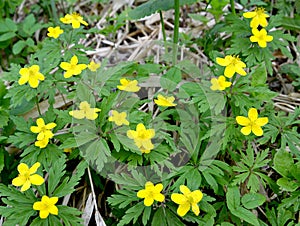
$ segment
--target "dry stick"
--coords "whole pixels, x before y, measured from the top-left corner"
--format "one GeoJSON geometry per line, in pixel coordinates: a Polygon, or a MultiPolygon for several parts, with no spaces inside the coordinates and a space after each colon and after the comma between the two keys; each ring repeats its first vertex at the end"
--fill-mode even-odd
{"type": "Polygon", "coordinates": [[[95,208],[95,219],[97,223],[97,226],[101,226],[106,226],[106,225],[97,207],[96,196],[94,190],[93,182],[92,180],[91,173],[89,167],[87,167],[88,174],[90,182],[93,198],[93,200],[95,208]],[[100,219],[99,225],[98,225],[97,216],[98,215],[100,219]]]}

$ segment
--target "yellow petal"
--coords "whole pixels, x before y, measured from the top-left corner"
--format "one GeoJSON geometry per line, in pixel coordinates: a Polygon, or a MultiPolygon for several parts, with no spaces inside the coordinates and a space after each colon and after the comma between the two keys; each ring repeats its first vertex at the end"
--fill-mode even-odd
{"type": "Polygon", "coordinates": [[[268,43],[264,40],[258,40],[258,45],[262,48],[266,48],[267,44],[268,43]]]}
{"type": "Polygon", "coordinates": [[[85,115],[84,111],[80,110],[73,110],[75,111],[70,111],[69,114],[70,115],[77,119],[82,119],[86,116],[85,115]]]}
{"type": "Polygon", "coordinates": [[[78,64],[78,59],[76,55],[74,55],[71,59],[70,61],[71,65],[75,65],[78,64]]]}
{"type": "Polygon", "coordinates": [[[40,166],[40,164],[41,163],[37,162],[29,169],[30,173],[31,174],[35,173],[40,166]]]}
{"type": "Polygon", "coordinates": [[[165,198],[166,197],[162,194],[155,194],[154,197],[155,200],[161,202],[163,202],[165,198]]]}
{"type": "Polygon", "coordinates": [[[247,127],[243,127],[241,130],[241,132],[242,134],[247,136],[248,135],[251,133],[251,126],[245,126],[247,127]]]}
{"type": "Polygon", "coordinates": [[[235,71],[235,66],[231,64],[227,66],[226,67],[224,73],[225,76],[229,78],[230,78],[234,75],[235,71]]]}
{"type": "Polygon", "coordinates": [[[255,121],[255,125],[256,124],[259,126],[263,126],[268,123],[268,117],[261,117],[263,118],[259,118],[255,121]]]}
{"type": "Polygon", "coordinates": [[[80,26],[80,22],[73,20],[72,22],[72,26],[74,29],[78,29],[80,26]]]}
{"type": "Polygon", "coordinates": [[[29,172],[29,168],[27,164],[23,163],[20,163],[17,168],[19,173],[22,174],[29,172]]]}
{"type": "Polygon", "coordinates": [[[41,219],[44,219],[48,217],[49,213],[49,211],[47,210],[40,210],[40,211],[39,215],[41,219]]]}
{"type": "Polygon", "coordinates": [[[31,184],[29,180],[26,180],[26,181],[21,188],[21,192],[28,190],[30,188],[31,184]]]}
{"type": "Polygon", "coordinates": [[[137,136],[137,132],[133,130],[128,130],[127,133],[127,137],[131,139],[135,139],[137,136]]]}
{"type": "Polygon", "coordinates": [[[33,210],[41,210],[44,206],[42,202],[40,201],[38,201],[34,203],[33,206],[33,210]]]}
{"type": "Polygon", "coordinates": [[[177,210],[177,214],[182,217],[185,215],[186,215],[186,214],[190,209],[190,204],[188,203],[183,204],[179,205],[178,209],[177,210]]]}
{"type": "Polygon", "coordinates": [[[250,121],[254,122],[258,117],[258,113],[256,109],[254,108],[250,108],[248,112],[248,117],[250,120],[250,121]]]}
{"type": "Polygon", "coordinates": [[[44,127],[49,130],[52,129],[58,125],[55,123],[49,123],[44,127]]]}
{"type": "Polygon", "coordinates": [[[221,89],[220,88],[218,81],[218,79],[216,78],[212,78],[211,81],[212,86],[210,86],[210,89],[214,91],[217,90],[221,89]]]}
{"type": "Polygon", "coordinates": [[[155,192],[159,193],[160,192],[163,190],[163,186],[160,182],[159,184],[157,184],[154,186],[155,192]]]}
{"type": "Polygon", "coordinates": [[[151,206],[153,204],[154,200],[153,198],[147,197],[144,199],[144,205],[147,206],[151,206]]]}
{"type": "Polygon", "coordinates": [[[20,79],[18,80],[18,84],[21,85],[22,85],[28,82],[29,78],[29,74],[25,75],[22,75],[20,79]]]}
{"type": "Polygon", "coordinates": [[[43,118],[38,118],[36,121],[38,127],[44,127],[45,125],[43,118]]]}
{"type": "Polygon", "coordinates": [[[141,190],[137,192],[137,197],[141,198],[145,198],[147,196],[148,192],[144,189],[141,190]]]}
{"type": "Polygon", "coordinates": [[[196,214],[194,215],[198,216],[200,212],[199,207],[195,202],[193,205],[192,203],[192,211],[196,214]]]}
{"type": "Polygon", "coordinates": [[[230,64],[230,63],[227,59],[218,57],[216,59],[217,64],[221,65],[222,66],[226,66],[230,64]]]}
{"type": "Polygon", "coordinates": [[[56,204],[58,201],[58,197],[51,197],[50,199],[49,197],[48,203],[52,205],[56,204]]]}
{"type": "Polygon", "coordinates": [[[252,18],[256,16],[256,12],[245,12],[247,13],[243,13],[243,17],[248,18],[252,18]]]}
{"type": "Polygon", "coordinates": [[[251,42],[258,42],[258,38],[254,36],[251,36],[250,39],[251,42]]]}
{"type": "Polygon", "coordinates": [[[201,201],[203,197],[203,193],[199,190],[196,190],[192,192],[191,195],[192,196],[195,203],[197,203],[201,201]]]}
{"type": "Polygon", "coordinates": [[[175,193],[171,195],[171,200],[177,204],[183,204],[187,202],[187,198],[182,194],[175,193]]]}
{"type": "Polygon", "coordinates": [[[252,126],[252,132],[257,136],[262,136],[263,135],[263,131],[261,127],[255,124],[253,125],[252,126]]]}
{"type": "Polygon", "coordinates": [[[190,189],[186,186],[184,185],[180,185],[180,191],[185,195],[189,194],[190,193],[191,193],[190,189]]]}
{"type": "Polygon", "coordinates": [[[239,125],[246,126],[250,124],[250,120],[246,117],[242,116],[238,116],[237,115],[236,120],[239,125]]]}
{"type": "Polygon", "coordinates": [[[50,208],[49,206],[47,210],[50,211],[48,212],[54,215],[58,215],[58,209],[55,205],[51,205],[50,208]]]}
{"type": "Polygon", "coordinates": [[[273,36],[267,35],[266,37],[266,41],[269,42],[271,42],[273,40],[273,36]]]}
{"type": "Polygon", "coordinates": [[[66,71],[70,69],[71,67],[70,63],[66,62],[62,62],[60,65],[60,66],[63,70],[67,70],[66,71]]]}
{"type": "Polygon", "coordinates": [[[30,176],[30,180],[31,184],[38,185],[40,185],[44,183],[44,178],[37,174],[33,174],[35,175],[30,176]]]}
{"type": "Polygon", "coordinates": [[[37,79],[30,77],[29,78],[28,82],[31,87],[33,88],[37,88],[39,83],[39,81],[37,79]]]}
{"type": "Polygon", "coordinates": [[[19,176],[17,177],[12,180],[12,184],[15,186],[21,186],[26,182],[26,178],[21,176],[19,176]]]}
{"type": "Polygon", "coordinates": [[[19,70],[19,74],[22,76],[26,76],[25,77],[29,78],[29,69],[27,68],[22,68],[19,70]]]}

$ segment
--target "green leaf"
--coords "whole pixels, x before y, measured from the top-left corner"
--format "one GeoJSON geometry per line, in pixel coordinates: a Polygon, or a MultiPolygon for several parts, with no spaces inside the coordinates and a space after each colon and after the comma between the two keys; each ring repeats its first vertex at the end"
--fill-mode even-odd
{"type": "Polygon", "coordinates": [[[54,162],[50,169],[48,173],[49,174],[48,183],[48,194],[51,195],[65,173],[65,166],[66,168],[65,160],[66,162],[65,158],[61,157],[63,158],[58,159],[60,160],[54,162]]]}
{"type": "Polygon", "coordinates": [[[256,216],[250,211],[242,207],[239,207],[232,212],[231,213],[237,217],[255,226],[260,226],[260,223],[258,221],[256,216]]]}
{"type": "Polygon", "coordinates": [[[14,44],[13,47],[12,52],[13,50],[13,54],[17,55],[18,54],[26,47],[27,43],[23,40],[20,40],[14,44]]]}
{"type": "Polygon", "coordinates": [[[245,194],[242,198],[241,201],[244,207],[248,209],[252,209],[262,205],[266,200],[266,197],[264,195],[257,193],[247,193],[249,194],[245,194]]]}
{"type": "Polygon", "coordinates": [[[53,193],[53,196],[61,197],[72,193],[75,189],[74,187],[78,184],[81,178],[85,171],[85,170],[88,166],[86,162],[85,161],[81,161],[76,168],[71,178],[69,179],[68,177],[63,180],[53,193]]]}
{"type": "Polygon", "coordinates": [[[0,173],[1,173],[5,165],[4,158],[5,160],[5,150],[2,148],[0,148],[0,173]]]}
{"type": "MultiPolygon", "coordinates": [[[[152,14],[159,10],[166,11],[171,9],[174,8],[174,0],[151,0],[139,6],[133,10],[128,13],[129,17],[134,20],[139,19],[152,14]]],[[[196,2],[199,0],[180,0],[180,5],[191,4],[196,2]]]]}
{"type": "Polygon", "coordinates": [[[117,225],[118,226],[131,225],[129,224],[133,219],[133,223],[135,223],[140,216],[142,214],[145,207],[143,203],[144,202],[140,202],[127,210],[121,220],[117,225]]]}
{"type": "Polygon", "coordinates": [[[294,163],[293,159],[290,153],[284,150],[280,150],[275,154],[274,159],[274,169],[283,176],[287,177],[289,176],[289,172],[292,167],[294,164],[294,163]]]}
{"type": "Polygon", "coordinates": [[[164,213],[164,209],[165,208],[161,207],[157,209],[154,214],[152,221],[151,226],[168,226],[167,224],[166,217],[164,213]]]}
{"type": "Polygon", "coordinates": [[[160,81],[161,87],[170,91],[173,91],[181,80],[181,72],[178,68],[174,67],[171,68],[171,69],[167,71],[167,73],[160,78],[160,81]]]}
{"type": "Polygon", "coordinates": [[[5,33],[10,31],[14,32],[18,30],[17,26],[14,21],[9,18],[5,18],[5,20],[1,21],[0,22],[0,33],[5,33]]]}
{"type": "Polygon", "coordinates": [[[202,23],[207,23],[209,20],[207,17],[199,14],[189,13],[188,16],[193,19],[197,21],[204,22],[202,23]]]}
{"type": "Polygon", "coordinates": [[[88,147],[82,148],[80,150],[82,155],[89,164],[94,167],[99,173],[103,169],[104,165],[107,161],[108,157],[112,156],[111,155],[110,149],[104,139],[99,139],[101,140],[96,140],[91,143],[88,147]]]}
{"type": "Polygon", "coordinates": [[[286,29],[291,30],[300,31],[300,17],[299,15],[295,15],[295,17],[293,18],[288,17],[284,17],[281,19],[281,23],[282,27],[284,27],[286,29]]]}
{"type": "Polygon", "coordinates": [[[1,35],[0,36],[0,42],[3,41],[11,39],[16,36],[15,32],[8,32],[6,33],[5,33],[1,35]]]}
{"type": "Polygon", "coordinates": [[[142,217],[142,219],[143,225],[147,225],[147,223],[150,217],[152,208],[150,207],[145,207],[142,217]]]}
{"type": "MultiPolygon", "coordinates": [[[[78,209],[63,205],[57,205],[58,209],[59,217],[62,219],[65,226],[79,226],[83,225],[83,220],[84,219],[80,218],[81,211],[78,210],[78,209]]],[[[56,225],[58,224],[54,224],[52,225],[56,225]]]]}
{"type": "Polygon", "coordinates": [[[285,177],[278,179],[276,183],[280,186],[283,190],[292,192],[296,190],[299,186],[300,188],[300,184],[295,182],[295,181],[289,179],[285,177]]]}
{"type": "Polygon", "coordinates": [[[262,64],[258,66],[251,75],[252,75],[251,86],[255,87],[260,86],[264,86],[266,85],[267,77],[267,72],[266,68],[264,64],[262,64]]]}
{"type": "Polygon", "coordinates": [[[231,213],[235,212],[235,211],[239,206],[240,208],[240,195],[239,188],[235,186],[236,187],[228,187],[228,189],[226,195],[226,200],[227,206],[231,213]]]}

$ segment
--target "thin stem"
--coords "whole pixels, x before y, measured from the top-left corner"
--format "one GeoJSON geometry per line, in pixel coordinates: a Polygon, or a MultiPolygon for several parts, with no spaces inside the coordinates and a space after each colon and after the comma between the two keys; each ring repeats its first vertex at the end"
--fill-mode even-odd
{"type": "Polygon", "coordinates": [[[163,39],[165,43],[166,41],[166,37],[165,26],[163,17],[161,9],[160,11],[159,9],[160,19],[162,29],[163,39]]]}
{"type": "Polygon", "coordinates": [[[36,104],[38,112],[40,116],[42,115],[40,110],[39,103],[38,96],[36,96],[36,104]]]}
{"type": "Polygon", "coordinates": [[[178,44],[179,30],[179,19],[180,9],[179,0],[174,0],[175,13],[174,26],[174,33],[173,42],[174,44],[178,44]]]}
{"type": "Polygon", "coordinates": [[[231,8],[233,14],[236,15],[235,7],[235,3],[234,0],[230,0],[231,8]]]}
{"type": "Polygon", "coordinates": [[[175,65],[177,61],[177,56],[179,35],[179,21],[180,7],[179,0],[174,0],[175,15],[174,22],[174,27],[173,44],[173,65],[175,65]]]}

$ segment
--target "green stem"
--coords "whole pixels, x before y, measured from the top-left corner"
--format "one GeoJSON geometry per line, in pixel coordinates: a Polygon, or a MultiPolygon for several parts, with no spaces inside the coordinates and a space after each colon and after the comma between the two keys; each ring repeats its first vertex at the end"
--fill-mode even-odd
{"type": "Polygon", "coordinates": [[[40,116],[42,115],[40,110],[39,103],[38,96],[36,96],[36,104],[38,112],[40,116]]]}
{"type": "Polygon", "coordinates": [[[159,9],[160,19],[162,29],[163,39],[165,43],[166,41],[166,37],[165,26],[163,17],[161,9],[160,11],[159,9]]]}
{"type": "Polygon", "coordinates": [[[235,4],[234,0],[230,0],[231,8],[233,14],[236,15],[235,6],[234,2],[235,4]]]}
{"type": "Polygon", "coordinates": [[[179,0],[174,0],[175,15],[174,22],[174,27],[173,44],[173,65],[175,65],[177,61],[177,50],[178,50],[177,46],[179,38],[179,21],[180,7],[179,0]]]}
{"type": "Polygon", "coordinates": [[[50,2],[51,5],[52,15],[55,21],[55,24],[58,24],[59,21],[58,20],[57,10],[56,9],[55,2],[56,1],[52,0],[50,2]]]}
{"type": "Polygon", "coordinates": [[[173,43],[178,44],[179,30],[179,19],[180,9],[179,0],[174,0],[175,13],[174,26],[174,32],[173,43]]]}

